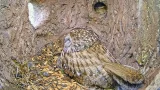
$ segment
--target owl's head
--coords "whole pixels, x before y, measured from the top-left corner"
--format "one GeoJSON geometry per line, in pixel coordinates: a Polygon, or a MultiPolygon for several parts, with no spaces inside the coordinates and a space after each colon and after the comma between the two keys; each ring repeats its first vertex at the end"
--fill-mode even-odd
{"type": "Polygon", "coordinates": [[[70,53],[71,52],[77,52],[85,49],[89,47],[95,43],[98,39],[98,38],[97,34],[90,30],[80,29],[77,29],[73,30],[68,34],[65,36],[64,43],[64,50],[63,48],[64,52],[70,53]]]}

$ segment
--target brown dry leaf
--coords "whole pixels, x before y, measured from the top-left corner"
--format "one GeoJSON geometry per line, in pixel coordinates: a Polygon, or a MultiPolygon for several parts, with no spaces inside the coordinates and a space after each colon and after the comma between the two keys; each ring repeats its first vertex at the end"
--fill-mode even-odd
{"type": "MultiPolygon", "coordinates": [[[[22,77],[22,79],[17,79],[19,85],[23,83],[24,84],[26,85],[25,89],[30,90],[41,90],[45,89],[50,90],[84,90],[73,80],[63,74],[63,71],[62,71],[56,66],[57,60],[59,56],[53,52],[52,51],[52,47],[47,47],[41,50],[42,51],[41,55],[35,56],[30,59],[32,60],[27,62],[30,63],[31,61],[34,65],[34,67],[30,67],[28,72],[24,72],[24,70],[21,73],[26,77],[22,77]]],[[[53,46],[59,49],[56,49],[56,52],[58,52],[62,49],[57,46],[53,46]]],[[[24,69],[26,68],[28,68],[27,65],[23,65],[24,69]]]]}

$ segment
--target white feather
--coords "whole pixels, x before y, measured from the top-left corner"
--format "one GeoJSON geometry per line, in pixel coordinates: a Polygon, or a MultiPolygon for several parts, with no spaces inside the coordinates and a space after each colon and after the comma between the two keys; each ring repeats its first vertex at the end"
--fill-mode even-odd
{"type": "Polygon", "coordinates": [[[28,3],[29,16],[29,20],[33,27],[36,29],[40,26],[48,19],[50,12],[49,13],[49,8],[35,4],[31,3],[28,3]]]}

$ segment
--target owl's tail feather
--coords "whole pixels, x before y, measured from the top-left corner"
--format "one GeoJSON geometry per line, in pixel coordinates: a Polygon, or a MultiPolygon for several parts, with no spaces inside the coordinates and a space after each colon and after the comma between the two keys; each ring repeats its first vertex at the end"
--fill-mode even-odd
{"type": "Polygon", "coordinates": [[[126,82],[129,82],[131,84],[139,84],[143,83],[144,79],[144,77],[139,70],[137,70],[131,67],[120,65],[122,64],[107,62],[109,63],[105,63],[104,66],[104,68],[109,74],[113,76],[113,79],[116,79],[117,82],[117,78],[120,78],[126,82]]]}

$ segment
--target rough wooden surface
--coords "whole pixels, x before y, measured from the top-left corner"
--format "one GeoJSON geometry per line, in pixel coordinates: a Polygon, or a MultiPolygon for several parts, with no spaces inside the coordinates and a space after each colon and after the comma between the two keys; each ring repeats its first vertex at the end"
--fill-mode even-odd
{"type": "Polygon", "coordinates": [[[158,28],[159,24],[158,23],[159,18],[158,17],[159,13],[157,13],[159,2],[158,0],[146,1],[142,0],[107,0],[107,2],[104,0],[99,0],[104,2],[108,6],[107,15],[100,15],[95,12],[92,6],[96,0],[53,0],[40,0],[40,8],[46,7],[50,9],[47,9],[50,13],[46,21],[39,27],[35,30],[29,21],[28,14],[28,9],[27,5],[29,1],[21,0],[13,0],[15,1],[7,0],[0,0],[0,72],[0,88],[7,85],[6,81],[7,82],[13,82],[14,75],[12,75],[14,64],[11,59],[15,59],[20,62],[24,62],[30,60],[32,56],[36,55],[41,49],[44,45],[48,43],[53,42],[58,38],[62,36],[69,31],[74,28],[88,28],[92,30],[98,34],[106,46],[116,59],[118,59],[122,64],[129,65],[141,70],[142,72],[146,73],[149,69],[154,67],[158,67],[159,63],[160,63],[157,51],[158,50],[157,46],[158,28]],[[139,61],[138,63],[144,62],[141,67],[137,64],[137,60],[139,61]]]}

